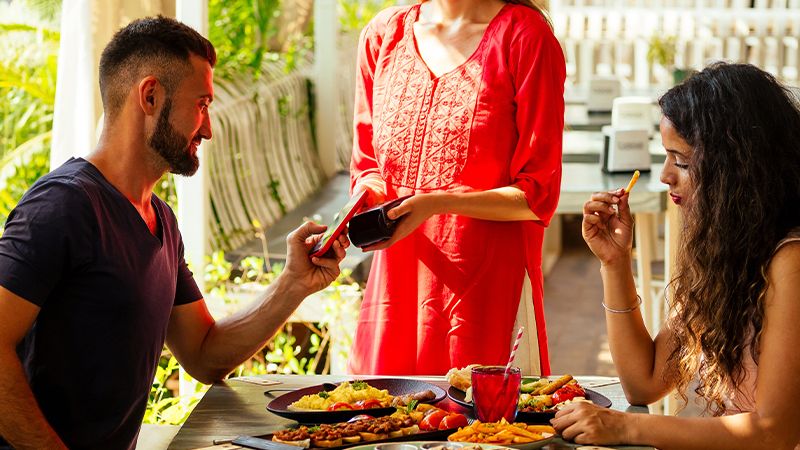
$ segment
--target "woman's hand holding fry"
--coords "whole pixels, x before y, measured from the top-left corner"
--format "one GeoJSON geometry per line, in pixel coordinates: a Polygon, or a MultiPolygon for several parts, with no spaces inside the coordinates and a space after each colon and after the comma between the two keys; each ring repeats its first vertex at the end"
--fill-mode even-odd
{"type": "Polygon", "coordinates": [[[597,192],[591,195],[591,199],[584,204],[583,213],[582,235],[591,250],[600,260],[603,265],[609,265],[620,262],[628,262],[631,254],[632,244],[633,219],[628,204],[628,196],[623,188],[607,192],[597,192]]]}

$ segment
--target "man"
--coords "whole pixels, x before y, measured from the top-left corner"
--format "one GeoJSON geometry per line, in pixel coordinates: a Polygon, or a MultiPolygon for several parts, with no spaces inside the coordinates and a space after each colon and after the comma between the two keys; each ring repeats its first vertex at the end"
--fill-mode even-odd
{"type": "Polygon", "coordinates": [[[198,169],[197,146],[212,135],[208,107],[213,99],[212,70],[216,57],[212,44],[192,29],[172,19],[160,17],[137,20],[118,32],[102,53],[99,78],[106,120],[97,149],[86,159],[72,159],[37,182],[10,215],[0,243],[0,435],[14,448],[90,448],[117,449],[134,448],[159,355],[165,343],[190,374],[206,384],[220,379],[262,347],[306,296],[328,285],[339,273],[338,264],[348,243],[345,237],[334,243],[335,258],[308,258],[308,252],[325,228],[308,222],[288,236],[287,268],[249,308],[225,320],[213,320],[184,260],[182,240],[173,211],[151,191],[165,171],[191,176],[198,169]]]}

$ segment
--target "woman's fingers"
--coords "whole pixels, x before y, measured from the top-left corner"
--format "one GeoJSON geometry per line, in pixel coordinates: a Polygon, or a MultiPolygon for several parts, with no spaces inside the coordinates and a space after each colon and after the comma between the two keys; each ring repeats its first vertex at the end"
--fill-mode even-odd
{"type": "Polygon", "coordinates": [[[576,436],[582,432],[577,423],[581,416],[575,412],[573,405],[569,405],[556,413],[555,417],[550,420],[551,424],[564,439],[573,440],[576,436]]]}
{"type": "Polygon", "coordinates": [[[606,202],[591,200],[584,203],[584,214],[589,213],[596,213],[608,215],[612,214],[616,214],[617,211],[612,204],[606,202]]]}
{"type": "Polygon", "coordinates": [[[562,429],[560,433],[563,439],[570,441],[573,441],[577,435],[579,435],[583,430],[573,422],[569,424],[566,428],[562,429]]]}
{"type": "Polygon", "coordinates": [[[625,194],[620,200],[618,207],[619,209],[620,216],[626,219],[628,221],[625,223],[632,223],[632,214],[630,210],[629,204],[629,200],[630,196],[625,194]]]}
{"type": "Polygon", "coordinates": [[[584,224],[590,226],[595,226],[601,229],[606,229],[606,223],[600,216],[593,214],[584,214],[584,224]]]}
{"type": "Polygon", "coordinates": [[[594,201],[599,201],[611,204],[619,203],[621,196],[618,191],[613,191],[609,192],[596,192],[591,195],[590,199],[594,201]]]}
{"type": "Polygon", "coordinates": [[[567,427],[571,425],[575,422],[576,418],[571,415],[573,409],[565,409],[567,408],[557,411],[553,419],[550,420],[551,425],[558,430],[566,429],[567,427]]]}
{"type": "Polygon", "coordinates": [[[579,432],[574,438],[573,441],[577,444],[592,444],[593,440],[589,434],[583,432],[579,432]]]}

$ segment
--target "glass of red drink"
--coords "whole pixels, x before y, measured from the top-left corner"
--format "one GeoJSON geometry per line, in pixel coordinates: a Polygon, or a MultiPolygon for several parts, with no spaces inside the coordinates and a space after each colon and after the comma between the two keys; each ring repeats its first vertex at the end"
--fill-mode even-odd
{"type": "Polygon", "coordinates": [[[521,378],[521,370],[517,367],[511,367],[507,374],[504,366],[477,366],[472,369],[471,373],[472,391],[474,411],[478,420],[482,422],[496,422],[503,418],[510,423],[514,422],[518,406],[521,378]]]}

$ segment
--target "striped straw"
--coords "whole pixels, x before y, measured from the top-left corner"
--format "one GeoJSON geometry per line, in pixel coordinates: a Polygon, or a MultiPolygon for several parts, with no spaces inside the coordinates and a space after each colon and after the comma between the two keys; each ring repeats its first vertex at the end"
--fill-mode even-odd
{"type": "Polygon", "coordinates": [[[520,344],[523,335],[524,327],[520,327],[517,334],[507,365],[505,369],[505,374],[504,378],[507,378],[514,360],[516,352],[520,344]]]}

